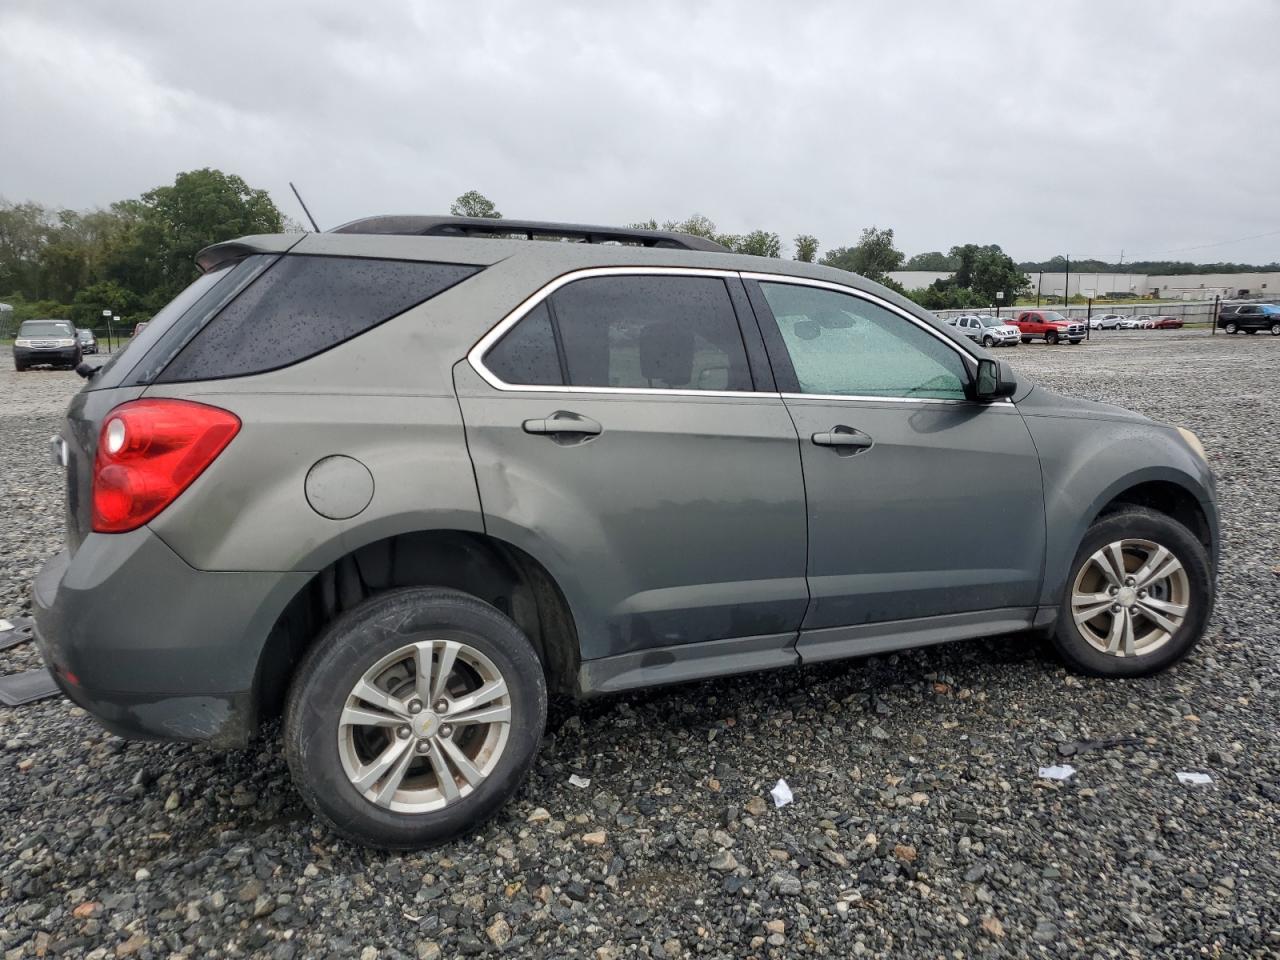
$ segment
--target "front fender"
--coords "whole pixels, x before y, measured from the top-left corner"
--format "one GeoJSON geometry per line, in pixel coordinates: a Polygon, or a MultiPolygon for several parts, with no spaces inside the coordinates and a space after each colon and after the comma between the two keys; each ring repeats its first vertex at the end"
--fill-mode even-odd
{"type": "Polygon", "coordinates": [[[1107,505],[1138,485],[1157,482],[1174,485],[1194,498],[1206,517],[1211,536],[1210,556],[1216,568],[1218,545],[1218,520],[1212,476],[1207,465],[1172,428],[1139,418],[1119,420],[1074,416],[1029,416],[1025,418],[1041,458],[1047,531],[1045,572],[1042,584],[1040,604],[1055,608],[1062,598],[1072,561],[1088,528],[1107,505]]]}

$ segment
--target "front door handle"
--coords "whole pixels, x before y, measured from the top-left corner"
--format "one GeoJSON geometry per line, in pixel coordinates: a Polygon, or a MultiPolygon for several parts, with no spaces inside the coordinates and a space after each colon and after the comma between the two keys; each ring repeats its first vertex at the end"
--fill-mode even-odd
{"type": "Polygon", "coordinates": [[[546,435],[558,440],[582,441],[601,434],[603,429],[601,424],[589,418],[567,411],[557,411],[546,418],[525,420],[522,425],[524,432],[533,435],[546,435]]]}
{"type": "Polygon", "coordinates": [[[870,436],[847,425],[840,424],[833,427],[828,432],[814,433],[810,439],[815,445],[835,448],[837,454],[841,456],[851,456],[873,445],[873,440],[870,436]]]}

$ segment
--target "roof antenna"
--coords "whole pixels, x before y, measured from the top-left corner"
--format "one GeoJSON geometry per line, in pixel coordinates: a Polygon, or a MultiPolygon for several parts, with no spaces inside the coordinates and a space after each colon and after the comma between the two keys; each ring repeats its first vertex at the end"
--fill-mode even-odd
{"type": "Polygon", "coordinates": [[[322,232],[318,226],[315,220],[296,187],[291,180],[289,184],[303,210],[306,214],[315,232],[322,232]]]}

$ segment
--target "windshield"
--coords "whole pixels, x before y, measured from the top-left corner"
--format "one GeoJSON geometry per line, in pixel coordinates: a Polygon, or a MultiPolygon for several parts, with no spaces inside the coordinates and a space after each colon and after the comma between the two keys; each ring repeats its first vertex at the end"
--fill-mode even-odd
{"type": "Polygon", "coordinates": [[[22,322],[18,335],[20,337],[69,337],[74,335],[74,328],[69,321],[49,320],[39,320],[22,322]]]}
{"type": "Polygon", "coordinates": [[[1044,319],[1051,322],[1056,321],[1067,321],[1068,318],[1059,313],[1051,311],[1044,311],[1043,314],[1044,319]]]}
{"type": "Polygon", "coordinates": [[[979,320],[984,327],[994,327],[1003,325],[1004,321],[998,318],[989,316],[979,317],[979,320]]]}

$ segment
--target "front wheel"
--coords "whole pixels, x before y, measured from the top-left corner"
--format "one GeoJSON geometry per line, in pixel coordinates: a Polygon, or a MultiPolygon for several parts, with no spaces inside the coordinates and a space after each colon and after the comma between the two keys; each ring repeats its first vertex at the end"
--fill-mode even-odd
{"type": "Polygon", "coordinates": [[[1187,528],[1166,515],[1138,506],[1099,518],[1087,532],[1073,562],[1052,639],[1063,661],[1078,672],[1105,677],[1145,676],[1163,670],[1186,655],[1200,639],[1214,602],[1213,582],[1206,549],[1187,528]]]}
{"type": "Polygon", "coordinates": [[[1225,332],[1229,334],[1236,334],[1238,331],[1238,326],[1234,323],[1227,323],[1224,327],[1225,332]]]}
{"type": "Polygon", "coordinates": [[[306,804],[338,833],[357,842],[392,849],[412,849],[439,842],[473,828],[492,816],[522,783],[534,759],[544,729],[547,705],[545,678],[536,651],[516,624],[496,609],[469,594],[441,588],[412,588],[385,592],[358,605],[333,622],[305,656],[292,683],[285,712],[285,754],[295,783],[306,804]]]}
{"type": "Polygon", "coordinates": [[[1280,336],[1280,321],[1272,324],[1269,329],[1272,336],[1280,336]]]}
{"type": "Polygon", "coordinates": [[[1021,337],[1021,344],[1029,344],[1032,342],[1032,338],[1028,337],[1021,337]]]}
{"type": "Polygon", "coordinates": [[[991,348],[995,345],[995,341],[993,337],[989,335],[985,335],[982,340],[982,345],[987,348],[991,348]]]}
{"type": "Polygon", "coordinates": [[[1045,335],[1045,340],[1047,344],[1056,345],[1059,343],[1059,335],[1055,332],[1050,332],[1045,335]]]}

